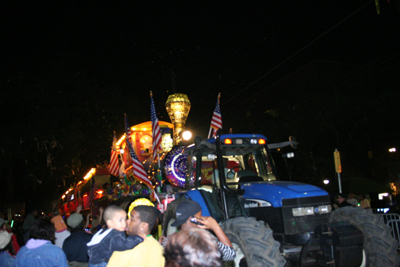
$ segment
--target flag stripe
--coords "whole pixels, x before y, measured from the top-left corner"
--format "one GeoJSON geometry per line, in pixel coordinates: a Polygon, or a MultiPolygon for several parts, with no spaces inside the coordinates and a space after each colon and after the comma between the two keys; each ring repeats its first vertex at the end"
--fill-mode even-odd
{"type": "Polygon", "coordinates": [[[94,177],[92,177],[91,182],[92,183],[91,188],[89,202],[89,207],[92,207],[93,203],[94,203],[95,193],[97,189],[97,185],[95,181],[94,177]]]}
{"type": "MultiPolygon", "coordinates": [[[[134,177],[146,185],[150,190],[152,198],[155,199],[155,194],[154,189],[152,183],[148,177],[146,172],[141,162],[139,161],[137,156],[130,141],[130,139],[126,139],[126,143],[128,147],[130,156],[132,160],[133,173],[134,177]]],[[[127,117],[125,114],[125,118],[126,132],[129,127],[127,117]]]]}
{"type": "MultiPolygon", "coordinates": [[[[219,102],[219,98],[218,98],[211,122],[210,127],[213,128],[212,135],[214,138],[216,135],[216,133],[218,129],[222,129],[222,119],[219,102]]],[[[210,136],[209,137],[210,139],[210,136]]]]}
{"type": "Polygon", "coordinates": [[[151,122],[152,128],[153,148],[153,159],[154,159],[158,156],[156,155],[162,151],[161,144],[161,133],[159,125],[159,122],[156,113],[154,102],[152,96],[151,99],[151,122]]]}
{"type": "Polygon", "coordinates": [[[116,143],[117,141],[116,134],[114,131],[113,142],[111,152],[110,164],[109,171],[110,174],[118,177],[119,175],[119,167],[118,152],[116,149],[116,143]]]}

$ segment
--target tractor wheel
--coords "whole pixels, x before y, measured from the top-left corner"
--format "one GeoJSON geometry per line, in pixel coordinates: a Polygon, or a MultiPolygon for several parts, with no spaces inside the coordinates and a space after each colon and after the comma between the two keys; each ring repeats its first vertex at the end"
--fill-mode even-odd
{"type": "Polygon", "coordinates": [[[358,228],[364,234],[364,257],[362,266],[371,267],[377,266],[398,267],[400,262],[400,259],[397,252],[397,243],[391,235],[391,229],[383,223],[383,218],[372,213],[372,210],[367,210],[359,208],[346,207],[333,211],[330,217],[330,222],[343,222],[348,223],[358,228]]]}
{"type": "Polygon", "coordinates": [[[176,209],[179,204],[183,201],[187,199],[183,197],[176,199],[170,203],[169,203],[167,207],[167,211],[164,212],[163,221],[163,234],[164,236],[168,236],[172,234],[177,232],[177,227],[171,226],[172,223],[175,222],[176,218],[176,209]]]}
{"type": "Polygon", "coordinates": [[[227,236],[230,240],[236,252],[235,266],[267,267],[280,267],[284,266],[286,261],[281,255],[279,250],[280,246],[279,242],[275,241],[273,237],[273,231],[266,226],[264,222],[258,221],[254,218],[237,217],[237,218],[230,219],[222,223],[221,226],[227,236]]]}

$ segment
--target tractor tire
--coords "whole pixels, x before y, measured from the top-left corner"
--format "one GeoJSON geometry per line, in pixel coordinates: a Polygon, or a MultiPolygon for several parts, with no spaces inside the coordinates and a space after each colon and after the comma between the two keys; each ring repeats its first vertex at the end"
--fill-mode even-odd
{"type": "Polygon", "coordinates": [[[167,209],[164,213],[163,220],[163,234],[165,237],[172,234],[177,232],[177,227],[174,227],[170,225],[174,222],[175,222],[176,218],[176,209],[179,204],[183,201],[187,199],[183,197],[176,199],[170,203],[168,204],[167,209]]]}
{"type": "Polygon", "coordinates": [[[279,250],[280,246],[279,242],[273,238],[273,231],[265,225],[264,221],[258,221],[254,218],[237,217],[226,221],[221,224],[221,227],[231,242],[236,251],[235,266],[264,267],[281,267],[285,265],[286,260],[281,255],[279,250]]]}
{"type": "Polygon", "coordinates": [[[392,236],[390,227],[384,224],[382,217],[372,213],[372,210],[367,210],[359,208],[349,207],[344,207],[332,212],[330,218],[330,222],[344,222],[353,225],[363,232],[364,238],[365,266],[370,267],[376,267],[380,266],[391,267],[398,267],[400,263],[400,259],[397,250],[397,243],[392,236]]]}

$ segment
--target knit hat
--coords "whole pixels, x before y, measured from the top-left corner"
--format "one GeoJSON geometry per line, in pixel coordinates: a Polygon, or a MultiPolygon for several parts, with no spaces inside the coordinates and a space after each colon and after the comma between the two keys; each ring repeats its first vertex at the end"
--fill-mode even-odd
{"type": "Polygon", "coordinates": [[[0,231],[0,249],[2,249],[6,247],[10,241],[11,239],[11,235],[12,237],[13,233],[9,233],[6,231],[0,231]]]}
{"type": "Polygon", "coordinates": [[[170,225],[176,227],[181,225],[187,221],[191,216],[193,216],[202,210],[200,205],[196,202],[192,200],[187,199],[180,203],[176,209],[176,221],[170,225]]]}
{"type": "Polygon", "coordinates": [[[67,218],[67,222],[68,226],[72,227],[73,228],[74,228],[80,225],[82,222],[84,218],[83,217],[80,213],[74,213],[72,214],[67,218]]]}

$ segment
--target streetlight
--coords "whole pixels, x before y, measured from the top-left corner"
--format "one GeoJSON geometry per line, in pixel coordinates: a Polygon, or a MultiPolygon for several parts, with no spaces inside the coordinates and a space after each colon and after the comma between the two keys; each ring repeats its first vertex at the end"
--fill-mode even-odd
{"type": "Polygon", "coordinates": [[[326,185],[330,183],[330,181],[326,179],[324,181],[323,179],[323,183],[326,185]]]}

